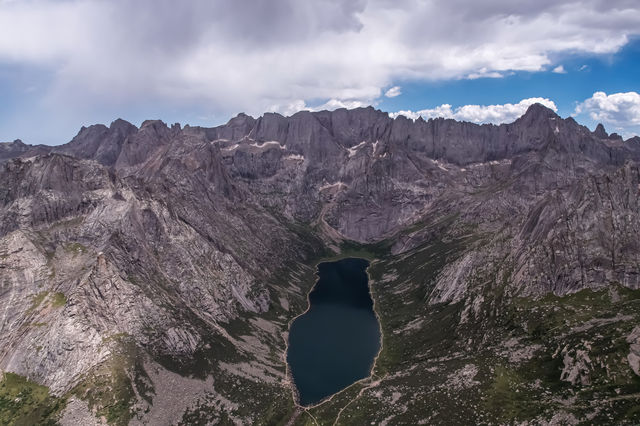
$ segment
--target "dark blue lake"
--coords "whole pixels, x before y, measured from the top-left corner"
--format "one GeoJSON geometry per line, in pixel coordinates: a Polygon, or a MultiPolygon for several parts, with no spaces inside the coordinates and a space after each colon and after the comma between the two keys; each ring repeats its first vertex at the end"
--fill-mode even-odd
{"type": "Polygon", "coordinates": [[[294,382],[298,391],[300,405],[312,405],[361,379],[369,376],[373,362],[380,348],[380,327],[373,309],[373,302],[370,294],[366,270],[369,265],[367,260],[356,258],[348,258],[333,262],[325,262],[318,265],[319,278],[309,295],[310,307],[308,311],[294,320],[290,328],[287,359],[294,382]]]}

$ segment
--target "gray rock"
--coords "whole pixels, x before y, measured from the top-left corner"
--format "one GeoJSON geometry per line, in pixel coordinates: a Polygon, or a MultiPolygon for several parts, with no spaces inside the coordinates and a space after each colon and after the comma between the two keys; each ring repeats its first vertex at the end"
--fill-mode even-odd
{"type": "MultiPolygon", "coordinates": [[[[125,358],[125,376],[132,378],[141,408],[140,358],[193,374],[192,363],[209,375],[218,365],[250,365],[253,370],[271,372],[264,384],[281,383],[283,339],[263,329],[286,331],[287,318],[307,303],[299,279],[306,273],[312,277],[309,263],[343,243],[376,244],[404,261],[431,244],[441,244],[444,250],[422,262],[442,262],[438,272],[419,284],[424,307],[461,306],[455,325],[462,327],[499,316],[505,302],[519,296],[538,297],[551,292],[560,295],[617,285],[640,289],[638,262],[640,223],[640,140],[608,136],[601,126],[594,132],[537,104],[513,123],[495,126],[440,119],[423,120],[395,119],[373,108],[297,113],[290,117],[269,113],[257,119],[241,114],[218,128],[167,126],[161,121],[145,121],[139,129],[123,120],[83,128],[70,143],[53,148],[31,147],[18,141],[0,145],[0,369],[19,373],[46,385],[58,396],[89,379],[107,363],[125,358]],[[452,241],[467,240],[460,256],[453,256],[452,241]],[[287,299],[287,315],[277,309],[287,299]],[[261,330],[247,319],[259,317],[261,330]]],[[[567,348],[561,355],[564,367],[559,378],[576,385],[589,384],[592,364],[588,350],[567,348]]],[[[75,403],[63,419],[71,419],[87,410],[75,403]]],[[[631,342],[630,364],[637,367],[636,341],[631,342]]],[[[229,411],[244,401],[219,399],[229,411]]],[[[166,390],[165,375],[157,375],[155,388],[166,390]]],[[[136,419],[144,423],[144,413],[137,412],[136,419]]]]}

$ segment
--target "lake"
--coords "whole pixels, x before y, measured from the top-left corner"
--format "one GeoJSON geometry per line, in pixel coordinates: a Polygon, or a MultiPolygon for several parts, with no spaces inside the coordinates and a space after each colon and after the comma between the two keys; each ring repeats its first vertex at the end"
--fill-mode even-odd
{"type": "Polygon", "coordinates": [[[325,262],[318,265],[318,280],[309,295],[310,309],[293,321],[290,328],[287,361],[298,393],[300,405],[312,405],[341,390],[353,383],[370,375],[373,362],[380,348],[381,331],[379,323],[373,309],[373,302],[370,294],[366,270],[369,265],[368,260],[357,258],[348,258],[333,262],[325,262]]]}

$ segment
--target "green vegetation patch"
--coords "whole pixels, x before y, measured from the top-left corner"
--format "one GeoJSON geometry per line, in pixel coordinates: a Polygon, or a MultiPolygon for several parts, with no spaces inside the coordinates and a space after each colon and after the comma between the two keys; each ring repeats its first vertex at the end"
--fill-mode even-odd
{"type": "Polygon", "coordinates": [[[380,242],[371,244],[363,244],[354,242],[349,240],[344,240],[340,246],[340,258],[352,257],[363,258],[368,260],[372,260],[386,256],[390,253],[391,243],[389,240],[384,240],[380,242]]]}
{"type": "Polygon", "coordinates": [[[155,393],[152,383],[143,367],[142,356],[132,338],[125,334],[117,334],[103,341],[114,345],[114,351],[111,358],[97,367],[77,386],[70,392],[78,397],[87,401],[90,408],[95,410],[97,416],[103,416],[110,425],[127,425],[135,413],[133,406],[136,401],[136,389],[141,397],[148,402],[152,404],[152,397],[155,393]]]}
{"type": "Polygon", "coordinates": [[[67,299],[63,292],[57,292],[53,294],[52,299],[52,307],[57,308],[65,306],[67,299]]]}
{"type": "Polygon", "coordinates": [[[30,381],[24,377],[16,374],[7,372],[3,374],[0,384],[0,424],[5,425],[17,426],[24,425],[53,425],[57,424],[56,419],[66,404],[67,400],[51,396],[47,387],[38,384],[30,381]]]}
{"type": "Polygon", "coordinates": [[[37,309],[42,303],[48,295],[50,293],[47,291],[43,291],[33,296],[32,303],[27,312],[31,312],[37,309]]]}
{"type": "Polygon", "coordinates": [[[50,291],[42,291],[33,296],[31,306],[28,308],[27,313],[33,312],[40,307],[49,305],[55,308],[59,308],[65,306],[67,299],[63,292],[56,292],[50,295],[50,291]]]}
{"type": "Polygon", "coordinates": [[[540,412],[539,400],[529,393],[526,386],[529,383],[514,369],[498,366],[495,371],[495,376],[491,385],[486,394],[485,407],[492,417],[502,423],[506,422],[510,423],[518,419],[526,419],[531,418],[540,412]]]}

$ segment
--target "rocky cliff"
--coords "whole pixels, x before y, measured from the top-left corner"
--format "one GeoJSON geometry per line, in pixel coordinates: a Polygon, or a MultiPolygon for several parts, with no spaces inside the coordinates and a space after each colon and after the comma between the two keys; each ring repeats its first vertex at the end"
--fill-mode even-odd
{"type": "Polygon", "coordinates": [[[159,121],[146,121],[139,128],[122,120],[82,129],[71,142],[57,147],[30,146],[18,141],[0,146],[0,367],[5,373],[0,422],[19,419],[73,423],[153,424],[315,422],[462,423],[637,421],[634,403],[640,391],[636,351],[640,290],[640,140],[608,135],[601,125],[594,132],[537,104],[509,125],[478,125],[442,119],[413,121],[369,108],[251,117],[241,114],[217,128],[168,126],[159,121]],[[296,407],[283,358],[288,322],[306,308],[306,294],[314,282],[314,263],[323,258],[354,253],[372,258],[372,288],[384,335],[383,348],[371,379],[350,388],[317,408],[296,407]]]}

